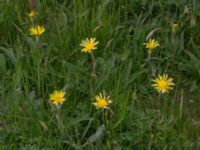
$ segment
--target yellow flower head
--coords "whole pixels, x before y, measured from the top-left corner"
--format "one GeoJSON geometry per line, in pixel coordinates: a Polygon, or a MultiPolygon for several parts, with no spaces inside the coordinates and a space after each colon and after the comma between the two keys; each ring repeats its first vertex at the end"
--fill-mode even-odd
{"type": "Polygon", "coordinates": [[[144,44],[149,51],[149,53],[151,53],[153,49],[159,46],[158,40],[157,42],[155,39],[149,39],[146,44],[145,42],[144,44]]]}
{"type": "Polygon", "coordinates": [[[107,109],[109,104],[113,103],[112,102],[112,99],[111,101],[110,96],[107,97],[105,96],[100,93],[99,95],[95,96],[95,98],[96,102],[92,103],[95,107],[96,105],[96,109],[107,109]]]}
{"type": "Polygon", "coordinates": [[[43,34],[45,32],[45,28],[42,26],[36,25],[38,26],[33,26],[28,30],[30,30],[30,34],[35,36],[39,36],[43,34]]]}
{"type": "Polygon", "coordinates": [[[178,25],[178,23],[173,23],[172,26],[172,32],[175,33],[177,29],[178,25]]]}
{"type": "Polygon", "coordinates": [[[35,10],[31,10],[28,14],[29,17],[31,18],[37,15],[37,14],[35,10]]]}
{"type": "Polygon", "coordinates": [[[50,103],[51,101],[54,105],[58,106],[56,105],[62,104],[63,104],[63,103],[65,100],[64,95],[65,97],[65,92],[61,91],[59,91],[55,90],[51,95],[50,93],[50,103]]]}
{"type": "Polygon", "coordinates": [[[158,77],[152,81],[156,82],[155,83],[151,85],[160,93],[168,93],[169,91],[169,90],[173,89],[172,86],[176,84],[173,83],[173,78],[168,78],[168,75],[166,74],[162,75],[158,75],[158,77]]]}
{"type": "Polygon", "coordinates": [[[98,48],[96,47],[95,46],[100,42],[96,41],[96,38],[92,38],[88,39],[88,37],[86,40],[82,40],[81,44],[79,45],[83,47],[82,52],[90,53],[94,50],[98,48]]]}

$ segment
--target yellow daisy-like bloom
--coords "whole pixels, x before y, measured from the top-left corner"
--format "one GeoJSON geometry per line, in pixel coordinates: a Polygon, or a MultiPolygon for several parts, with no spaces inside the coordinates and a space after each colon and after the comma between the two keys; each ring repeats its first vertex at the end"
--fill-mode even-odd
{"type": "Polygon", "coordinates": [[[50,103],[51,101],[54,105],[58,106],[56,105],[62,104],[63,104],[63,103],[65,100],[64,95],[65,97],[65,92],[61,91],[59,91],[55,90],[51,95],[50,93],[50,103]]]}
{"type": "Polygon", "coordinates": [[[95,107],[96,105],[96,109],[107,109],[109,104],[113,103],[112,102],[112,99],[111,101],[110,96],[107,97],[105,96],[100,93],[99,95],[95,96],[95,98],[96,102],[92,103],[95,107]]]}
{"type": "Polygon", "coordinates": [[[39,36],[43,34],[45,32],[45,28],[42,26],[36,25],[38,26],[33,26],[28,30],[30,30],[30,34],[35,36],[39,36]]]}
{"type": "Polygon", "coordinates": [[[178,23],[173,23],[172,26],[172,32],[175,33],[177,29],[178,25],[178,23]]]}
{"type": "Polygon", "coordinates": [[[164,75],[158,75],[158,77],[152,81],[156,82],[155,83],[151,85],[160,93],[168,93],[169,91],[170,90],[174,88],[172,86],[176,85],[173,83],[173,78],[168,78],[168,75],[166,74],[162,74],[164,75]]]}
{"type": "Polygon", "coordinates": [[[28,14],[29,17],[31,18],[37,15],[37,14],[35,10],[31,10],[28,14]]]}
{"type": "Polygon", "coordinates": [[[159,46],[158,40],[157,42],[155,39],[149,39],[146,44],[145,42],[144,44],[149,51],[149,53],[151,53],[153,49],[154,49],[159,46]]]}
{"type": "Polygon", "coordinates": [[[82,49],[82,52],[90,53],[94,50],[97,49],[96,45],[100,42],[96,41],[96,38],[92,38],[88,39],[88,37],[86,40],[82,40],[81,44],[79,45],[85,48],[82,49]]]}

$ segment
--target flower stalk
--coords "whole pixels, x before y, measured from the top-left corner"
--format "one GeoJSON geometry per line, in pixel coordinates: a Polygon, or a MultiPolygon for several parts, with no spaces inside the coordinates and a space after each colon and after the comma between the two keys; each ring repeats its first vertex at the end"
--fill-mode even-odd
{"type": "Polygon", "coordinates": [[[89,54],[91,54],[92,64],[92,71],[91,76],[93,80],[96,80],[97,77],[96,72],[96,60],[92,52],[89,54]]]}

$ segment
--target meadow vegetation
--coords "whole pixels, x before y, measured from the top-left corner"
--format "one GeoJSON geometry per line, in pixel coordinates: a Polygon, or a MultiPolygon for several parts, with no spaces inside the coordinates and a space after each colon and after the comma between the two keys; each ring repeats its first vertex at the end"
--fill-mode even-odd
{"type": "Polygon", "coordinates": [[[200,149],[200,16],[200,4],[198,0],[37,0],[33,16],[29,14],[31,10],[27,1],[19,0],[0,0],[0,137],[0,149],[4,150],[60,150],[64,149],[71,150],[77,149],[92,150],[144,150],[148,149],[167,150],[200,149]],[[157,45],[147,45],[150,39],[154,39],[157,45]],[[92,41],[94,45],[84,45],[92,41]],[[157,82],[166,78],[167,82],[157,82]],[[37,25],[44,28],[37,29],[37,25]]]}

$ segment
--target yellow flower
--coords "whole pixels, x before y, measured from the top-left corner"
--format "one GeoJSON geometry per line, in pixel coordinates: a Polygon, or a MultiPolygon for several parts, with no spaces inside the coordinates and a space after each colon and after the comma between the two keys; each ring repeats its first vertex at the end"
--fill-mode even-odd
{"type": "Polygon", "coordinates": [[[151,54],[153,49],[159,46],[158,40],[157,42],[155,39],[149,39],[146,44],[145,42],[144,45],[146,45],[146,49],[147,48],[149,53],[151,54]]]}
{"type": "Polygon", "coordinates": [[[173,23],[172,26],[172,32],[175,33],[177,29],[178,25],[178,23],[173,23]]]}
{"type": "Polygon", "coordinates": [[[36,25],[38,26],[33,26],[28,30],[30,30],[30,34],[35,36],[39,36],[43,34],[45,32],[45,28],[42,26],[36,25]]]}
{"type": "Polygon", "coordinates": [[[158,77],[152,81],[156,82],[155,83],[151,85],[160,93],[168,93],[169,91],[169,90],[173,89],[172,86],[176,84],[173,83],[173,78],[168,78],[168,75],[166,74],[162,74],[164,75],[158,75],[158,77]]]}
{"type": "Polygon", "coordinates": [[[96,102],[92,103],[95,107],[96,105],[96,109],[107,109],[109,104],[113,103],[112,102],[112,99],[111,101],[110,96],[107,97],[105,96],[100,93],[99,95],[95,96],[95,98],[96,102]]]}
{"type": "Polygon", "coordinates": [[[82,49],[82,52],[90,53],[94,50],[98,48],[96,47],[95,46],[100,42],[96,41],[96,38],[92,38],[88,39],[88,37],[86,40],[82,40],[81,44],[79,45],[85,48],[82,49]]]}
{"type": "Polygon", "coordinates": [[[50,102],[51,102],[55,105],[57,106],[59,104],[63,104],[63,103],[65,100],[64,95],[65,97],[65,92],[61,91],[59,91],[55,90],[51,95],[50,93],[50,102]]]}
{"type": "Polygon", "coordinates": [[[35,14],[37,14],[35,10],[31,10],[29,14],[28,12],[28,16],[31,18],[35,16],[37,15],[35,14]]]}

